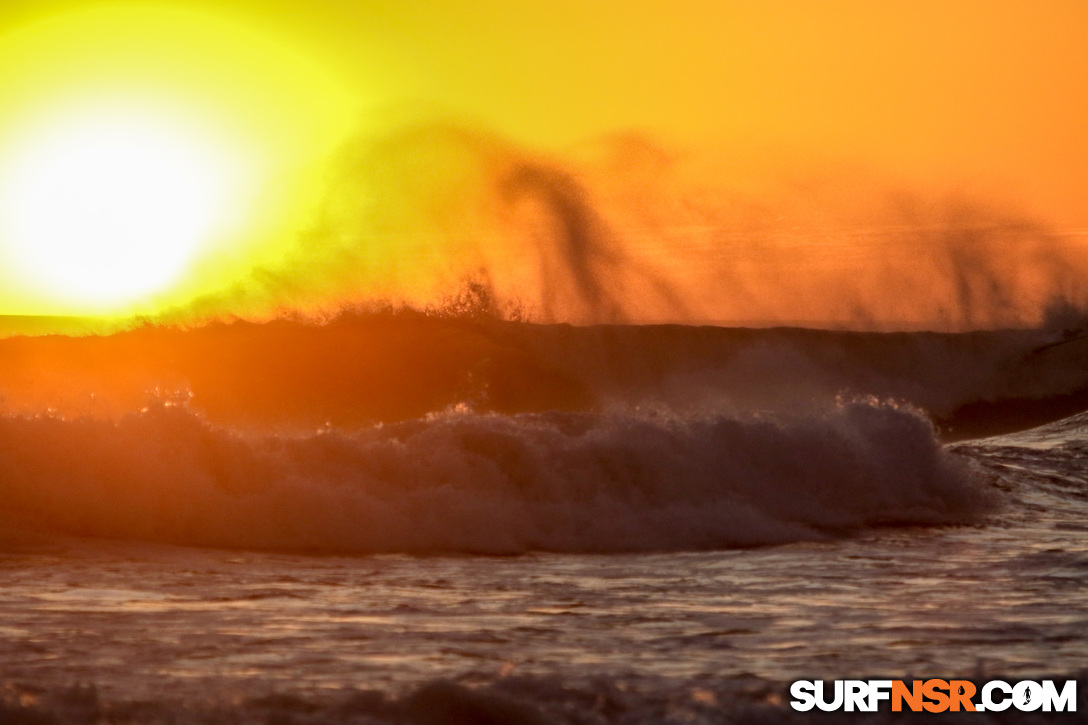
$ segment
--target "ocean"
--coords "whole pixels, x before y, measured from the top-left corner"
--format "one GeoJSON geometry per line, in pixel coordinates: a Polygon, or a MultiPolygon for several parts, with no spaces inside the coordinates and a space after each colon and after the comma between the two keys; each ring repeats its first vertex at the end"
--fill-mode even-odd
{"type": "MultiPolygon", "coordinates": [[[[566,325],[505,321],[482,315],[384,311],[345,313],[323,321],[223,322],[185,328],[149,325],[108,335],[12,337],[0,341],[0,723],[726,723],[911,721],[899,713],[801,713],[791,709],[789,684],[797,679],[1075,679],[1084,693],[1088,636],[1088,339],[1079,327],[935,333],[664,325],[566,325]]],[[[975,722],[1085,721],[1084,714],[1011,711],[938,715],[975,722]]]]}

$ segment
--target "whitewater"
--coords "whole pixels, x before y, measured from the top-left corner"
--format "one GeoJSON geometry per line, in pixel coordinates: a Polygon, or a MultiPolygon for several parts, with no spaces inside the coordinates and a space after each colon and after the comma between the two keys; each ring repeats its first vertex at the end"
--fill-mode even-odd
{"type": "MultiPolygon", "coordinates": [[[[231,322],[184,328],[146,326],[110,335],[0,339],[0,722],[546,723],[801,722],[812,718],[788,707],[788,682],[815,678],[1077,678],[1083,690],[1088,559],[1088,374],[1084,332],[1074,327],[951,333],[890,333],[647,325],[544,325],[487,318],[386,311],[344,314],[326,321],[231,322]]],[[[1026,721],[1024,713],[971,715],[976,722],[1026,721]]],[[[892,714],[841,714],[842,720],[882,722],[892,714]]],[[[1078,722],[1082,714],[1034,715],[1078,722]]]]}

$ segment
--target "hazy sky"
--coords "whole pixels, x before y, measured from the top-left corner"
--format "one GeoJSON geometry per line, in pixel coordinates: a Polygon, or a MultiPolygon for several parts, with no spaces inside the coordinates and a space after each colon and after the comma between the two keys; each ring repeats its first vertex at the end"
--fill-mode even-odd
{"type": "MultiPolygon", "coordinates": [[[[414,0],[290,0],[177,2],[158,5],[199,10],[255,33],[238,55],[252,66],[233,75],[221,40],[192,33],[178,41],[181,55],[163,62],[173,84],[210,88],[202,107],[248,103],[236,116],[235,138],[261,138],[283,150],[296,129],[315,134],[336,104],[311,80],[318,68],[345,91],[362,123],[393,111],[424,112],[490,130],[523,146],[559,154],[579,143],[616,132],[643,132],[667,148],[707,157],[761,159],[780,168],[862,168],[895,185],[940,195],[950,191],[1010,204],[1013,216],[1031,217],[1050,230],[1088,229],[1088,148],[1083,121],[1088,110],[1088,4],[1077,0],[1033,2],[990,0],[685,2],[674,0],[561,0],[529,6],[500,0],[441,2],[414,0]],[[295,95],[270,102],[279,78],[258,79],[266,66],[270,77],[294,61],[281,54],[276,68],[264,65],[254,39],[268,38],[306,59],[310,67],[292,80],[295,95]],[[204,41],[220,43],[202,54],[204,41]]],[[[29,22],[112,3],[6,0],[0,8],[0,54],[29,22]]],[[[135,69],[154,85],[158,66],[121,53],[102,61],[102,68],[135,69]]],[[[20,80],[0,78],[0,108],[19,109],[20,80]]],[[[55,43],[41,52],[62,64],[69,47],[55,43]]],[[[157,51],[175,39],[147,37],[147,47],[157,51]]],[[[91,33],[111,32],[99,24],[91,33]]]]}
{"type": "MultiPolygon", "coordinates": [[[[1088,4],[1075,0],[982,0],[796,1],[558,0],[538,5],[489,0],[442,2],[411,0],[208,2],[301,44],[337,70],[367,104],[421,102],[470,117],[527,143],[565,144],[614,130],[643,129],[680,143],[785,147],[831,159],[872,164],[916,179],[939,175],[955,181],[981,179],[1007,188],[1060,225],[1088,225],[1088,151],[1084,121],[1088,103],[1088,4]]],[[[5,3],[4,25],[48,11],[54,4],[20,0],[5,3]]]]}
{"type": "Polygon", "coordinates": [[[980,177],[1015,193],[1062,225],[1088,224],[1088,143],[1084,125],[1088,106],[1088,4],[1076,0],[1033,2],[980,0],[695,2],[669,0],[589,2],[569,0],[529,5],[492,0],[465,2],[280,2],[246,8],[321,47],[375,102],[413,98],[470,115],[522,140],[563,143],[618,129],[648,130],[683,143],[781,145],[836,160],[870,163],[913,178],[940,175],[970,181],[980,177]]]}

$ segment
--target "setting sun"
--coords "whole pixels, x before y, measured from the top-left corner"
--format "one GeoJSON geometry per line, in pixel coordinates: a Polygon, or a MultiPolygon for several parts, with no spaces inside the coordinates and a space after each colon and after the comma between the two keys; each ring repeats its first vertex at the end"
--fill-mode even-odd
{"type": "Polygon", "coordinates": [[[21,148],[21,155],[0,172],[0,232],[16,248],[15,261],[24,273],[59,297],[90,305],[111,305],[157,291],[175,281],[223,219],[232,173],[221,150],[159,119],[128,113],[66,118],[21,148]]]}
{"type": "Polygon", "coordinates": [[[246,16],[165,3],[98,3],[78,9],[42,13],[0,33],[0,218],[0,314],[124,315],[152,314],[233,283],[292,239],[315,188],[316,168],[354,122],[357,102],[315,51],[246,16]]]}

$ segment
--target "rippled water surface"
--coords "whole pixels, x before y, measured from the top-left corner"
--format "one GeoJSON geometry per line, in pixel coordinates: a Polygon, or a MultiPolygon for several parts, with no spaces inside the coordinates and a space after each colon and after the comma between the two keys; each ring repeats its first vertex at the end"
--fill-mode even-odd
{"type": "Polygon", "coordinates": [[[562,682],[627,692],[682,693],[698,706],[718,706],[721,686],[757,682],[760,701],[778,708],[792,679],[891,676],[1034,676],[1081,671],[1088,655],[1088,535],[1082,443],[1080,437],[1042,432],[955,448],[998,493],[1002,501],[987,519],[973,526],[881,530],[850,539],[714,552],[642,554],[532,554],[512,557],[304,556],[50,538],[11,540],[0,560],[0,670],[9,702],[93,684],[96,702],[242,704],[277,692],[308,701],[364,689],[396,696],[435,681],[470,687],[561,678],[562,682]]]}

